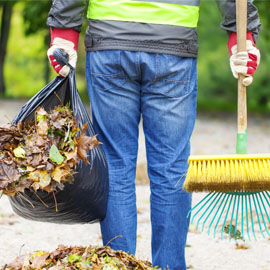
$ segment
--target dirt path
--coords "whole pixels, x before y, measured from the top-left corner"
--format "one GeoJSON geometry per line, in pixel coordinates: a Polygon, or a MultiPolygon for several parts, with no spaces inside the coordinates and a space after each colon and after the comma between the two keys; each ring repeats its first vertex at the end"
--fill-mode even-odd
{"type": "MultiPolygon", "coordinates": [[[[7,198],[3,197],[0,201],[0,265],[8,262],[18,255],[29,251],[40,250],[54,250],[59,244],[70,245],[101,245],[101,236],[98,224],[82,225],[62,225],[34,222],[26,220],[14,214],[13,213],[7,198]]],[[[224,270],[270,270],[270,238],[254,241],[247,241],[243,244],[246,249],[236,249],[235,241],[221,240],[219,235],[215,238],[199,231],[191,223],[186,249],[188,269],[205,270],[219,269],[224,270]]],[[[192,154],[219,154],[234,153],[236,126],[234,116],[222,115],[204,115],[200,114],[198,118],[192,140],[192,154]]],[[[138,234],[137,257],[151,260],[150,246],[151,232],[150,228],[149,207],[149,185],[137,185],[138,223],[138,234]]],[[[269,138],[270,130],[270,120],[267,118],[260,118],[250,117],[248,133],[249,153],[265,153],[270,152],[270,142],[269,138]]],[[[2,125],[14,117],[24,102],[12,101],[0,101],[0,125],[2,125]]],[[[146,162],[144,144],[144,137],[140,131],[140,144],[138,162],[142,164],[146,162]]],[[[205,194],[194,194],[193,199],[193,205],[202,198],[205,194]]]]}

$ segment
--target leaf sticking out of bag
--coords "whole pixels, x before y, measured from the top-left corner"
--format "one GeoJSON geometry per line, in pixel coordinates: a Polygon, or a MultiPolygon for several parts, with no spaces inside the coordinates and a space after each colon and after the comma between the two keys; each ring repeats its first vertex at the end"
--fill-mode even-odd
{"type": "Polygon", "coordinates": [[[87,159],[87,151],[93,149],[93,148],[98,146],[100,143],[97,139],[97,135],[90,137],[85,135],[85,131],[88,123],[85,123],[82,128],[81,133],[77,140],[78,146],[78,155],[85,163],[89,163],[89,161],[87,159]]]}

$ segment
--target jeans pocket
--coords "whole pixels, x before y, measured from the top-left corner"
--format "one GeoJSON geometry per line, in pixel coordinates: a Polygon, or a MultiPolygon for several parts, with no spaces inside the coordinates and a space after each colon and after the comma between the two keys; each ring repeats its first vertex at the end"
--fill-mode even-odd
{"type": "Polygon", "coordinates": [[[151,88],[160,94],[169,97],[175,98],[184,96],[190,92],[189,87],[189,83],[191,74],[193,59],[191,58],[186,58],[177,56],[162,54],[158,54],[156,58],[155,77],[151,84],[151,88]]]}
{"type": "Polygon", "coordinates": [[[102,90],[108,90],[112,88],[117,88],[122,86],[125,82],[125,77],[120,64],[120,51],[110,50],[106,51],[96,51],[90,53],[90,68],[93,86],[102,90]]]}

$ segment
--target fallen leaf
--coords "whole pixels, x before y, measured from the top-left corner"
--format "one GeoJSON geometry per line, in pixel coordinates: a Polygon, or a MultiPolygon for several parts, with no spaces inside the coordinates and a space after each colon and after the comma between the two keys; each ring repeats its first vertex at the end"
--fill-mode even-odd
{"type": "Polygon", "coordinates": [[[248,249],[251,247],[245,244],[240,244],[236,243],[235,249],[248,249]]]}
{"type": "Polygon", "coordinates": [[[72,263],[81,261],[82,258],[83,257],[77,254],[70,254],[68,258],[68,262],[72,263]]]}
{"type": "Polygon", "coordinates": [[[24,254],[26,255],[21,255],[15,258],[11,263],[6,265],[6,269],[18,270],[22,269],[23,266],[25,261],[29,260],[30,256],[30,254],[24,254]]]}
{"type": "Polygon", "coordinates": [[[47,252],[35,252],[37,253],[33,254],[32,259],[31,268],[34,269],[40,269],[44,267],[50,263],[51,261],[52,260],[48,261],[47,260],[50,256],[51,255],[47,252]]]}
{"type": "Polygon", "coordinates": [[[229,235],[230,233],[230,237],[233,239],[238,240],[240,240],[238,239],[243,240],[243,238],[240,231],[239,230],[235,230],[235,225],[231,225],[231,229],[230,226],[230,224],[227,224],[224,228],[224,232],[229,235]]]}

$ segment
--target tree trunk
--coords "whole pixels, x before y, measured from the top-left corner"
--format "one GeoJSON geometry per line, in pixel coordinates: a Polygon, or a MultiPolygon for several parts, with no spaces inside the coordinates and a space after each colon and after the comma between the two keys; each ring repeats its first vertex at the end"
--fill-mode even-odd
{"type": "MultiPolygon", "coordinates": [[[[44,75],[44,79],[46,84],[48,84],[50,79],[50,66],[49,61],[47,56],[47,52],[45,55],[45,60],[44,65],[45,63],[44,75]]],[[[49,30],[45,37],[45,40],[46,48],[49,48],[50,44],[50,33],[49,30]]]]}
{"type": "Polygon", "coordinates": [[[5,90],[4,71],[4,62],[6,54],[6,51],[9,34],[11,19],[13,4],[8,2],[6,2],[2,4],[3,9],[2,12],[1,28],[0,43],[0,95],[1,95],[5,94],[5,90]]]}

